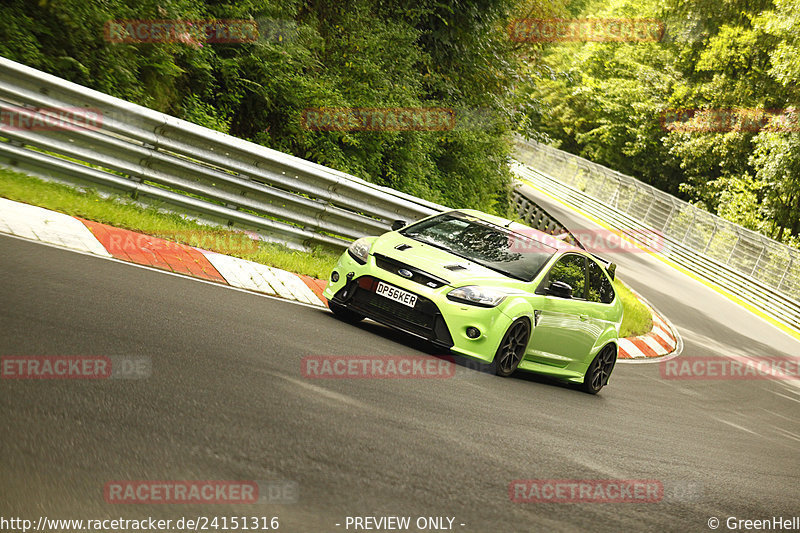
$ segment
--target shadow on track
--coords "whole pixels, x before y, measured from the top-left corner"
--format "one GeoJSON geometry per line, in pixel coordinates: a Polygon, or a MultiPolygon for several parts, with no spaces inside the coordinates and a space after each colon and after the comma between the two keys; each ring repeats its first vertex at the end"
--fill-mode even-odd
{"type": "MultiPolygon", "coordinates": [[[[343,327],[352,327],[378,336],[406,347],[440,359],[445,359],[464,369],[465,372],[474,372],[494,377],[494,372],[490,365],[469,357],[450,352],[444,353],[444,350],[421,338],[373,321],[367,320],[354,324],[349,324],[338,319],[327,309],[319,311],[328,316],[330,320],[339,322],[343,327]]],[[[518,371],[508,378],[497,377],[498,380],[512,379],[526,382],[552,386],[580,392],[580,385],[547,376],[523,371],[518,371]]]]}

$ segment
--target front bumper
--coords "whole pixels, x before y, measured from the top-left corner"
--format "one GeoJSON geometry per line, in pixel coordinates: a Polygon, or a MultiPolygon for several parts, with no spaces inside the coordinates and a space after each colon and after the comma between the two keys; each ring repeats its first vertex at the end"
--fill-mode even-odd
{"type": "Polygon", "coordinates": [[[331,298],[333,302],[385,324],[420,336],[441,347],[449,349],[453,346],[452,337],[438,308],[430,299],[418,295],[414,308],[405,305],[376,294],[375,289],[380,279],[364,274],[348,283],[331,298]]]}
{"type": "Polygon", "coordinates": [[[398,275],[377,265],[374,257],[370,255],[366,264],[359,264],[345,251],[334,270],[338,275],[337,281],[330,280],[323,294],[334,303],[355,311],[381,323],[426,339],[438,346],[454,352],[489,362],[493,359],[501,339],[512,320],[497,308],[484,308],[451,301],[445,296],[453,287],[449,285],[433,288],[398,275]],[[376,294],[375,288],[379,280],[416,295],[418,300],[413,308],[376,294]],[[470,327],[477,328],[481,334],[475,340],[467,336],[466,331],[470,327]]]}

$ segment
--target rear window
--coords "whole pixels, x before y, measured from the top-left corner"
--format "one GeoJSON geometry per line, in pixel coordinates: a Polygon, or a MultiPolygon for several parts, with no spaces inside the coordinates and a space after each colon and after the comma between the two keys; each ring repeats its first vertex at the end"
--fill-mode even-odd
{"type": "Polygon", "coordinates": [[[589,287],[589,300],[594,302],[609,303],[613,302],[615,294],[612,284],[603,270],[599,265],[592,260],[588,260],[588,271],[590,284],[589,287]]]}

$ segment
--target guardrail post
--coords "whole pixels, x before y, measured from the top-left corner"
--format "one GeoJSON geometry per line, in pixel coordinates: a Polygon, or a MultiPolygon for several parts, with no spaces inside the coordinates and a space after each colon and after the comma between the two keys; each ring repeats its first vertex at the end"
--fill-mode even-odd
{"type": "Polygon", "coordinates": [[[754,277],[755,272],[763,255],[764,251],[766,247],[762,244],[761,249],[761,250],[752,270],[751,269],[750,277],[754,277]]]}
{"type": "Polygon", "coordinates": [[[667,233],[667,231],[676,211],[675,202],[674,204],[674,200],[670,195],[670,201],[671,205],[669,213],[666,218],[665,222],[661,229],[662,233],[667,233]]]}
{"type": "Polygon", "coordinates": [[[688,226],[686,231],[681,241],[681,243],[685,243],[688,236],[695,222],[697,217],[696,209],[693,205],[692,208],[692,219],[688,226]]]}
{"type": "Polygon", "coordinates": [[[631,210],[631,208],[638,193],[638,189],[634,188],[632,192],[630,201],[625,211],[626,213],[630,214],[631,210]]]}
{"type": "Polygon", "coordinates": [[[718,226],[715,220],[714,223],[714,227],[712,231],[712,233],[703,251],[703,254],[706,254],[718,230],[718,226]]]}
{"type": "Polygon", "coordinates": [[[726,264],[730,264],[736,248],[741,240],[741,236],[737,231],[737,240],[734,244],[731,249],[731,252],[728,257],[726,261],[726,264]]]}
{"type": "Polygon", "coordinates": [[[792,266],[794,259],[794,257],[790,255],[789,262],[785,270],[777,287],[779,291],[780,290],[792,266]]]}
{"type": "Polygon", "coordinates": [[[647,218],[656,200],[656,199],[655,195],[651,195],[650,200],[651,198],[651,200],[650,204],[649,204],[644,216],[642,217],[642,221],[646,223],[647,223],[647,218]]]}
{"type": "Polygon", "coordinates": [[[619,195],[621,187],[621,184],[618,180],[616,183],[616,187],[609,201],[609,205],[618,209],[619,207],[619,195]]]}

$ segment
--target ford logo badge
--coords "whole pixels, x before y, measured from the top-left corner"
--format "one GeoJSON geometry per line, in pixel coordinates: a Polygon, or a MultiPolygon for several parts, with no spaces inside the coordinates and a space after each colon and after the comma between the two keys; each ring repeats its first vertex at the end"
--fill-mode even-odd
{"type": "Polygon", "coordinates": [[[409,279],[413,277],[413,273],[406,269],[402,268],[397,271],[399,275],[409,279]]]}

